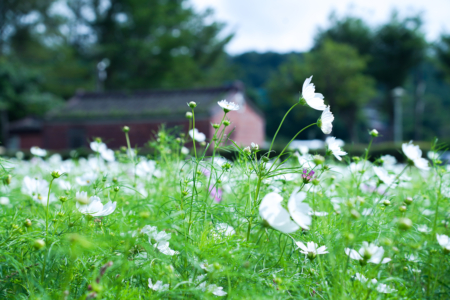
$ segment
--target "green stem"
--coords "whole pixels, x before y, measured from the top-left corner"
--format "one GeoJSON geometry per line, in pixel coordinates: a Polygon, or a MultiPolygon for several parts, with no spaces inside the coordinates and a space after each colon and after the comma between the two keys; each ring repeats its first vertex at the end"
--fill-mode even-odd
{"type": "Polygon", "coordinates": [[[49,201],[50,195],[52,184],[55,178],[53,176],[50,182],[48,194],[46,208],[46,238],[47,240],[48,232],[48,225],[49,209],[49,201]]]}
{"type": "Polygon", "coordinates": [[[281,128],[282,124],[284,123],[285,119],[292,109],[300,103],[298,102],[294,104],[287,112],[283,118],[273,138],[269,149],[269,157],[273,146],[273,144],[276,138],[278,133],[281,128]]]}
{"type": "Polygon", "coordinates": [[[195,165],[193,177],[193,188],[192,193],[190,210],[188,228],[188,232],[187,232],[189,235],[191,225],[192,215],[193,205],[194,195],[196,191],[196,176],[198,168],[198,164],[196,148],[195,133],[195,115],[193,107],[192,109],[192,118],[193,122],[192,133],[192,139],[194,151],[195,159],[195,165]]]}

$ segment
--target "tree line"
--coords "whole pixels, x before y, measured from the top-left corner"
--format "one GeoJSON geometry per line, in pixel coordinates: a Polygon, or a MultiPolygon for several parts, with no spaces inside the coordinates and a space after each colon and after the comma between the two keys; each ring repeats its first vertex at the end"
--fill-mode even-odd
{"type": "MultiPolygon", "coordinates": [[[[246,53],[235,56],[228,55],[224,48],[234,36],[222,34],[225,24],[215,21],[211,10],[197,12],[185,0],[26,0],[0,1],[0,110],[11,122],[32,114],[41,118],[49,110],[61,105],[79,89],[98,90],[170,89],[220,85],[239,78],[247,85],[249,94],[266,113],[268,136],[272,135],[286,108],[298,99],[303,80],[312,75],[318,91],[327,95],[327,101],[338,118],[334,129],[342,139],[363,142],[371,111],[386,128],[385,135],[390,140],[394,121],[393,89],[403,87],[406,91],[403,97],[405,138],[425,139],[431,135],[444,136],[450,132],[450,123],[444,116],[450,105],[448,84],[450,79],[450,35],[443,34],[439,41],[430,43],[425,40],[421,18],[417,16],[401,18],[394,13],[388,23],[375,27],[368,26],[361,18],[331,16],[329,27],[318,30],[313,48],[305,53],[246,53]],[[431,111],[434,118],[427,118],[431,111]]],[[[282,127],[281,136],[289,136],[301,126],[314,120],[307,110],[297,110],[288,117],[290,126],[282,127]]],[[[314,134],[300,138],[315,138],[314,134]]]]}

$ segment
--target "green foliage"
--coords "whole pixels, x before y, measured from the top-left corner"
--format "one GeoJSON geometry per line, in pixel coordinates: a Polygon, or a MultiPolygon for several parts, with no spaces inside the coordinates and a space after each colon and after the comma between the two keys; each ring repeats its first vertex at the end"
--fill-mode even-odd
{"type": "Polygon", "coordinates": [[[450,82],[450,35],[442,35],[440,41],[436,44],[435,48],[437,53],[437,57],[440,63],[440,65],[443,70],[446,74],[450,82]]]}

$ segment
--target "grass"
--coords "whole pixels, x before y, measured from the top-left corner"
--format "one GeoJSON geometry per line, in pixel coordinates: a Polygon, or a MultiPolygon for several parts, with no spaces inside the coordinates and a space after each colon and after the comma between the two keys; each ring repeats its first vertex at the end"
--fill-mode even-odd
{"type": "MultiPolygon", "coordinates": [[[[435,234],[448,234],[450,171],[435,158],[429,171],[420,171],[412,165],[369,162],[370,149],[361,153],[359,158],[350,162],[351,153],[340,163],[328,152],[324,164],[311,164],[318,157],[289,155],[275,162],[276,157],[269,159],[264,151],[233,146],[234,161],[227,161],[219,155],[225,141],[223,120],[216,130],[213,144],[198,143],[188,154],[182,145],[192,141],[188,136],[162,128],[149,144],[152,148],[150,157],[138,156],[129,143],[127,151],[115,152],[115,161],[105,161],[100,152],[85,158],[62,159],[57,154],[45,159],[38,157],[28,160],[12,159],[2,161],[4,184],[0,192],[11,203],[0,205],[0,298],[9,299],[312,299],[450,299],[450,277],[449,252],[439,245],[435,234]],[[287,208],[288,199],[296,188],[306,192],[305,202],[314,212],[327,212],[326,216],[313,216],[310,227],[287,233],[274,229],[275,225],[259,215],[261,200],[274,191],[283,197],[282,207],[287,208]],[[116,202],[115,212],[104,216],[93,216],[81,213],[77,206],[86,202],[77,192],[86,191],[89,197],[98,196],[103,203],[116,202]],[[355,260],[346,255],[345,248],[359,250],[365,240],[384,249],[383,257],[392,259],[387,264],[368,263],[369,258],[355,260]],[[327,248],[328,254],[306,255],[300,252],[296,242],[314,242],[327,248]],[[373,172],[376,163],[395,179],[393,184],[385,184],[373,172]],[[315,171],[316,180],[306,180],[303,175],[304,168],[315,171]],[[356,279],[358,273],[369,280],[365,282],[356,279]]],[[[271,205],[273,213],[280,208],[271,205]]]]}

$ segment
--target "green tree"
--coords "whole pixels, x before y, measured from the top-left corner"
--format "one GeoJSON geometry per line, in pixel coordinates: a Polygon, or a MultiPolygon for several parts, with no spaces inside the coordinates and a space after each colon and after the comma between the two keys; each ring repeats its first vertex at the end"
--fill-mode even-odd
{"type": "MultiPolygon", "coordinates": [[[[358,140],[357,130],[358,122],[362,121],[360,108],[374,95],[374,80],[363,73],[367,65],[366,59],[358,54],[357,50],[348,45],[336,43],[326,39],[320,49],[305,54],[303,59],[291,57],[289,61],[281,65],[278,72],[271,79],[268,85],[270,95],[273,100],[273,109],[278,111],[278,108],[285,108],[291,105],[293,101],[297,101],[304,81],[309,76],[314,75],[313,82],[316,86],[316,90],[325,95],[325,100],[330,106],[336,118],[333,135],[354,141],[358,140]]],[[[283,130],[285,135],[292,135],[299,128],[316,120],[320,116],[317,112],[310,109],[296,109],[290,120],[291,124],[297,124],[283,130]]],[[[279,118],[281,116],[277,115],[273,117],[279,118]]]]}
{"type": "Polygon", "coordinates": [[[438,60],[440,64],[440,66],[447,76],[447,77],[450,82],[450,35],[442,35],[439,42],[436,44],[435,48],[438,60]]]}
{"type": "Polygon", "coordinates": [[[207,11],[202,14],[197,14],[183,0],[161,1],[133,0],[110,0],[107,5],[98,0],[68,1],[69,6],[75,17],[70,21],[76,24],[70,27],[83,26],[90,29],[82,33],[78,33],[74,30],[70,39],[86,60],[98,62],[105,58],[111,62],[107,70],[108,74],[105,85],[109,89],[121,89],[187,87],[220,83],[227,77],[226,58],[224,47],[231,39],[231,35],[221,38],[217,37],[224,25],[214,22],[206,22],[213,12],[207,11]]]}

